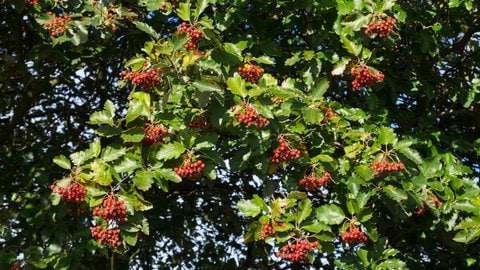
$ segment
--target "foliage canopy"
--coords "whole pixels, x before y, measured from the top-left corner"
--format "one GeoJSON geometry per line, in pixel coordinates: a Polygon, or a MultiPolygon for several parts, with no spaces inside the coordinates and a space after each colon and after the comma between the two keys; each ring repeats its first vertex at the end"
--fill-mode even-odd
{"type": "Polygon", "coordinates": [[[71,269],[234,268],[417,269],[463,269],[479,267],[478,240],[480,236],[479,141],[479,38],[478,3],[471,0],[429,1],[399,1],[315,0],[301,1],[213,0],[183,1],[9,0],[0,4],[0,89],[2,96],[0,116],[1,160],[0,265],[11,265],[13,269],[71,269]]]}

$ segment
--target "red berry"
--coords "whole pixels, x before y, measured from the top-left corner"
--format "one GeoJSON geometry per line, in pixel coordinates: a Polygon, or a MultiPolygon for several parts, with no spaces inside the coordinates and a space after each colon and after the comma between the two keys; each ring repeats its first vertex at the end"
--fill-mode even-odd
{"type": "Polygon", "coordinates": [[[244,80],[252,83],[257,84],[264,71],[264,69],[258,66],[250,64],[244,64],[243,68],[242,66],[238,67],[237,71],[244,80]]]}
{"type": "Polygon", "coordinates": [[[118,224],[122,224],[126,219],[126,211],[127,209],[125,205],[123,200],[118,200],[114,198],[115,197],[111,195],[104,199],[101,205],[93,209],[93,216],[100,216],[106,221],[112,221],[118,224]]]}
{"type": "Polygon", "coordinates": [[[300,158],[301,157],[301,153],[299,149],[291,149],[288,143],[282,138],[284,137],[280,137],[278,140],[278,146],[277,148],[273,150],[273,155],[269,157],[269,160],[274,163],[280,163],[300,158]]]}

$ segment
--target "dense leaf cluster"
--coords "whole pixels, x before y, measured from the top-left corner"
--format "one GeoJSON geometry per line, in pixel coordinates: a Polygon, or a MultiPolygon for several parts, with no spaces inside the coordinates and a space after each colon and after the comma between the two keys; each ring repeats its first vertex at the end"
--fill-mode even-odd
{"type": "Polygon", "coordinates": [[[479,267],[477,240],[480,236],[478,134],[479,38],[478,4],[471,0],[429,1],[368,1],[332,0],[304,1],[214,0],[156,1],[46,0],[34,1],[10,0],[0,6],[0,31],[6,35],[0,40],[0,136],[1,140],[0,173],[0,264],[29,269],[58,269],[251,268],[404,269],[463,269],[479,267]]]}

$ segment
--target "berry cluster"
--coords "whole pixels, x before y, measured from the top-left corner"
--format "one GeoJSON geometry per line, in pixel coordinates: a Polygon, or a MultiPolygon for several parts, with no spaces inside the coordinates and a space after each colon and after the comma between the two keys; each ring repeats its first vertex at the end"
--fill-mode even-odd
{"type": "Polygon", "coordinates": [[[369,168],[375,171],[375,175],[379,175],[386,174],[396,171],[399,171],[404,169],[404,164],[400,162],[390,162],[387,160],[382,160],[381,162],[377,161],[374,162],[369,168]]]}
{"type": "Polygon", "coordinates": [[[207,120],[201,117],[197,117],[199,118],[195,118],[192,122],[188,124],[188,127],[192,129],[197,128],[203,130],[212,128],[212,124],[206,121],[207,120]]]}
{"type": "Polygon", "coordinates": [[[201,174],[201,172],[205,166],[205,165],[202,160],[198,160],[193,162],[189,160],[185,160],[181,167],[180,168],[176,167],[174,168],[174,172],[178,175],[183,179],[189,179],[194,180],[198,178],[201,174]]]}
{"type": "Polygon", "coordinates": [[[392,17],[386,15],[386,19],[375,19],[370,22],[365,30],[365,34],[367,35],[371,35],[376,34],[381,38],[385,39],[393,30],[394,26],[396,23],[396,19],[392,17]]]}
{"type": "Polygon", "coordinates": [[[260,128],[262,128],[269,124],[269,120],[266,118],[259,115],[259,114],[254,107],[247,103],[243,102],[238,106],[235,106],[231,109],[235,111],[235,114],[236,118],[239,123],[243,123],[248,126],[255,125],[260,128]]]}
{"type": "Polygon", "coordinates": [[[143,144],[150,145],[162,142],[162,139],[168,134],[168,130],[160,126],[156,126],[151,124],[148,124],[144,129],[146,133],[145,136],[142,141],[143,144]]]}
{"type": "Polygon", "coordinates": [[[26,4],[29,5],[38,5],[39,4],[39,0],[26,0],[26,4]]]}
{"type": "Polygon", "coordinates": [[[355,244],[364,243],[368,241],[368,238],[365,233],[360,230],[355,226],[351,223],[348,229],[344,231],[342,235],[342,239],[345,243],[350,244],[355,244]]]}
{"type": "Polygon", "coordinates": [[[273,150],[273,155],[269,157],[269,160],[274,163],[280,163],[286,161],[297,159],[301,157],[301,153],[299,149],[291,149],[290,146],[286,140],[282,137],[281,136],[278,140],[278,147],[273,150]]]}
{"type": "Polygon", "coordinates": [[[184,46],[187,50],[191,50],[192,51],[198,48],[198,43],[203,37],[203,33],[198,29],[194,26],[186,23],[187,22],[182,22],[182,24],[177,28],[177,32],[181,34],[182,33],[187,33],[189,38],[189,40],[184,46]]]}
{"type": "Polygon", "coordinates": [[[292,262],[300,262],[307,263],[309,262],[308,257],[309,252],[314,251],[318,245],[318,241],[311,242],[311,243],[304,239],[300,240],[295,240],[294,242],[290,242],[286,245],[281,248],[276,254],[280,258],[286,259],[292,262]]]}
{"type": "Polygon", "coordinates": [[[104,226],[99,225],[94,227],[93,226],[90,230],[92,235],[100,244],[112,246],[112,247],[116,248],[121,246],[122,242],[120,239],[120,229],[116,228],[106,229],[102,227],[104,226]]]}
{"type": "Polygon", "coordinates": [[[101,207],[94,208],[93,213],[94,216],[100,216],[106,221],[113,221],[117,224],[120,224],[124,222],[126,218],[126,211],[127,209],[125,205],[123,200],[117,200],[111,195],[103,200],[101,207]]]}
{"type": "Polygon", "coordinates": [[[69,16],[61,16],[53,18],[44,24],[45,28],[50,31],[50,35],[53,37],[57,37],[63,34],[67,31],[69,22],[72,20],[69,16]]]}
{"type": "Polygon", "coordinates": [[[245,64],[242,66],[238,67],[237,71],[244,80],[252,83],[257,84],[260,78],[264,72],[264,69],[258,66],[250,64],[245,64]]]}
{"type": "Polygon", "coordinates": [[[86,192],[85,187],[75,182],[70,182],[67,186],[63,187],[52,184],[50,187],[53,192],[59,194],[63,200],[69,201],[72,202],[84,202],[85,200],[85,194],[86,192]]]}
{"type": "MultiPolygon", "coordinates": [[[[430,209],[428,205],[424,200],[422,203],[422,208],[418,208],[416,211],[417,216],[418,215],[422,215],[427,211],[430,209]]],[[[441,208],[439,207],[443,206],[443,202],[439,200],[436,196],[432,195],[428,197],[429,198],[433,204],[434,204],[436,208],[441,208]]]]}
{"type": "Polygon", "coordinates": [[[150,89],[161,82],[161,77],[157,76],[163,71],[162,68],[156,68],[149,71],[141,72],[129,71],[131,72],[122,71],[119,75],[123,77],[124,80],[131,80],[133,84],[141,86],[146,89],[150,89]]]}
{"type": "Polygon", "coordinates": [[[317,177],[314,172],[310,174],[301,179],[298,183],[300,185],[305,185],[305,189],[308,191],[313,191],[317,189],[322,186],[326,185],[331,180],[331,176],[329,172],[325,172],[322,177],[317,177]]]}
{"type": "Polygon", "coordinates": [[[370,87],[375,83],[383,81],[384,77],[384,75],[380,72],[376,73],[378,74],[373,74],[371,70],[367,66],[363,65],[359,65],[354,67],[353,67],[350,72],[355,78],[352,82],[352,87],[356,90],[357,90],[363,87],[370,87]]]}
{"type": "Polygon", "coordinates": [[[276,232],[272,225],[270,225],[267,221],[263,221],[262,224],[262,229],[260,233],[262,241],[263,240],[264,240],[268,237],[276,232]]]}
{"type": "Polygon", "coordinates": [[[178,1],[174,0],[164,0],[161,5],[161,8],[164,12],[167,8],[167,3],[170,3],[172,9],[176,9],[178,6],[178,1]]]}
{"type": "Polygon", "coordinates": [[[328,108],[325,113],[325,116],[321,123],[323,124],[327,124],[328,120],[332,119],[333,118],[339,117],[339,114],[335,112],[334,112],[332,108],[328,108]]]}

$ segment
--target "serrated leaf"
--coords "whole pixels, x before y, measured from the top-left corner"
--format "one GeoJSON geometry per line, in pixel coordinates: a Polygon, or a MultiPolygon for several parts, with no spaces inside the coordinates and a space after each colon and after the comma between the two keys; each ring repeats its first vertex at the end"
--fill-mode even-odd
{"type": "Polygon", "coordinates": [[[299,206],[297,214],[297,218],[296,220],[298,224],[302,223],[303,221],[309,217],[312,211],[312,204],[311,200],[307,198],[307,199],[302,200],[299,206]]]}
{"type": "Polygon", "coordinates": [[[110,126],[111,125],[102,125],[94,131],[94,132],[100,136],[108,138],[111,137],[116,136],[121,134],[122,130],[118,128],[110,126]]]}
{"type": "Polygon", "coordinates": [[[134,184],[137,188],[138,189],[142,191],[146,191],[150,189],[154,181],[154,178],[155,172],[149,171],[137,171],[132,179],[132,180],[134,184]]]}
{"type": "Polygon", "coordinates": [[[208,6],[209,2],[209,0],[200,0],[196,3],[196,7],[194,13],[194,20],[197,21],[200,16],[203,12],[208,6]]]}
{"type": "Polygon", "coordinates": [[[141,167],[141,163],[140,162],[136,157],[129,155],[128,156],[124,156],[124,157],[120,162],[120,163],[114,166],[115,171],[118,173],[123,173],[132,172],[136,169],[137,169],[141,167]]]}
{"type": "Polygon", "coordinates": [[[248,43],[246,42],[248,41],[241,41],[235,44],[231,43],[224,43],[224,45],[223,45],[226,52],[236,57],[239,61],[243,61],[243,57],[242,53],[245,48],[247,48],[248,43]]]}
{"type": "Polygon", "coordinates": [[[318,220],[326,224],[331,225],[337,225],[342,223],[345,219],[345,215],[343,211],[339,206],[331,204],[332,205],[323,205],[317,208],[316,212],[316,216],[318,220]]]}
{"type": "Polygon", "coordinates": [[[363,179],[363,180],[368,181],[374,178],[375,172],[374,170],[370,169],[370,167],[366,165],[360,165],[356,167],[355,168],[355,173],[363,179]]]}
{"type": "Polygon", "coordinates": [[[131,246],[135,246],[137,242],[138,237],[138,233],[136,232],[130,232],[123,230],[122,229],[121,237],[122,235],[122,239],[126,242],[125,243],[131,246]]]}
{"type": "Polygon", "coordinates": [[[407,193],[403,190],[390,185],[383,187],[383,190],[387,196],[388,196],[392,199],[398,202],[402,202],[408,199],[408,197],[407,193]]]}
{"type": "Polygon", "coordinates": [[[179,6],[176,11],[178,17],[184,21],[190,21],[191,17],[190,19],[191,4],[190,2],[184,3],[186,2],[181,2],[180,1],[179,6]]]}
{"type": "Polygon", "coordinates": [[[69,159],[65,156],[63,155],[59,155],[55,157],[54,156],[53,162],[57,165],[64,169],[70,170],[71,168],[71,163],[69,159]]]}
{"type": "Polygon", "coordinates": [[[397,138],[396,134],[395,133],[392,128],[386,127],[381,127],[378,137],[378,142],[383,145],[392,144],[396,142],[397,138]]]}
{"type": "Polygon", "coordinates": [[[319,125],[323,119],[323,112],[319,109],[318,108],[304,107],[302,110],[302,112],[303,118],[307,124],[315,124],[319,125]]]}
{"type": "Polygon", "coordinates": [[[313,223],[306,225],[302,226],[301,228],[306,231],[314,233],[318,233],[322,231],[326,231],[329,232],[331,231],[331,227],[317,220],[316,219],[313,223]]]}
{"type": "Polygon", "coordinates": [[[182,155],[186,149],[181,143],[177,142],[167,144],[163,145],[157,153],[155,158],[162,160],[167,160],[176,158],[180,157],[181,153],[182,155]]]}
{"type": "Polygon", "coordinates": [[[182,182],[182,178],[171,169],[161,169],[156,171],[158,177],[162,178],[175,183],[179,183],[182,182]]]}
{"type": "Polygon", "coordinates": [[[237,203],[237,207],[245,216],[250,217],[254,217],[261,213],[261,208],[253,202],[250,200],[242,200],[237,203]]]}
{"type": "Polygon", "coordinates": [[[108,162],[116,160],[122,156],[125,155],[126,151],[127,150],[123,147],[115,146],[116,147],[111,146],[107,146],[104,150],[101,159],[104,162],[108,162]]]}
{"type": "Polygon", "coordinates": [[[345,35],[341,35],[341,41],[344,48],[350,53],[356,56],[359,56],[363,48],[361,44],[357,44],[354,42],[348,39],[345,35]]]}
{"type": "Polygon", "coordinates": [[[262,209],[260,210],[267,211],[268,211],[268,207],[267,205],[261,197],[256,194],[254,194],[252,200],[253,204],[254,203],[262,209]]]}
{"type": "Polygon", "coordinates": [[[101,160],[95,160],[90,163],[90,165],[92,172],[92,178],[93,176],[95,182],[100,185],[102,186],[106,186],[110,185],[112,181],[112,177],[108,166],[100,161],[101,160]]]}
{"type": "Polygon", "coordinates": [[[327,90],[329,86],[329,82],[327,78],[322,78],[314,84],[310,93],[308,93],[308,97],[309,97],[311,101],[315,102],[323,99],[323,96],[327,90]]]}
{"type": "Polygon", "coordinates": [[[199,80],[201,81],[197,81],[193,82],[193,86],[194,86],[201,92],[216,92],[221,93],[222,91],[222,89],[218,84],[210,82],[203,80],[199,80]]]}
{"type": "Polygon", "coordinates": [[[151,26],[146,23],[139,21],[133,21],[134,24],[137,28],[138,29],[148,34],[156,40],[157,40],[161,37],[158,34],[151,26]]]}
{"type": "Polygon", "coordinates": [[[256,57],[252,58],[252,62],[253,61],[269,65],[271,65],[275,64],[275,61],[270,57],[266,56],[262,56],[260,57],[256,57]]]}
{"type": "Polygon", "coordinates": [[[400,153],[406,157],[410,160],[417,164],[422,164],[423,162],[423,160],[419,152],[413,149],[406,147],[404,148],[399,148],[398,151],[400,153]]]}
{"type": "Polygon", "coordinates": [[[138,142],[142,141],[145,136],[145,131],[143,128],[139,127],[135,127],[124,131],[120,136],[124,142],[138,142]]]}
{"type": "Polygon", "coordinates": [[[227,85],[233,94],[245,98],[243,97],[247,97],[248,93],[245,87],[245,81],[239,76],[234,76],[236,77],[231,77],[227,79],[227,85]]]}

